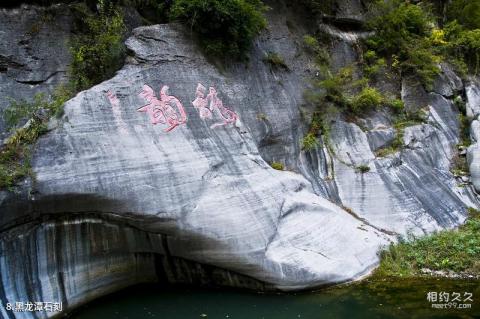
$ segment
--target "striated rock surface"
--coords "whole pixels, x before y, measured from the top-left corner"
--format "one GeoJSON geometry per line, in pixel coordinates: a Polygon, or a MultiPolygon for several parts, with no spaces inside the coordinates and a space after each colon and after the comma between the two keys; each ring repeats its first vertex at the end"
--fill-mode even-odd
{"type": "MultiPolygon", "coordinates": [[[[0,112],[10,105],[11,100],[32,99],[35,94],[40,92],[47,93],[52,92],[55,86],[65,81],[70,55],[68,42],[70,35],[72,19],[68,10],[63,5],[58,5],[47,8],[23,5],[14,9],[0,9],[0,112]]],[[[2,116],[0,120],[0,142],[5,136],[5,124],[2,116]]]]}
{"type": "MultiPolygon", "coordinates": [[[[450,171],[459,138],[458,111],[451,99],[463,86],[446,68],[436,83],[437,90],[430,93],[406,80],[402,84],[402,96],[409,110],[424,110],[429,118],[425,123],[406,127],[401,137],[404,149],[379,158],[378,150],[389,146],[397,135],[388,114],[372,114],[356,124],[339,117],[332,125],[330,138],[311,151],[301,151],[301,139],[309,127],[302,114],[311,111],[303,107],[303,93],[315,71],[301,46],[303,35],[308,32],[298,17],[291,15],[279,4],[272,4],[273,10],[268,12],[269,28],[256,42],[249,62],[219,69],[202,55],[188,31],[176,24],[136,28],[126,43],[131,55],[115,77],[79,94],[67,103],[61,123],[38,141],[32,161],[35,179],[24,183],[13,192],[0,191],[0,298],[2,303],[33,300],[62,301],[67,310],[107,293],[135,283],[151,281],[244,287],[260,290],[294,290],[317,287],[356,279],[368,273],[378,262],[377,250],[409,232],[419,234],[459,225],[466,217],[467,207],[479,207],[478,195],[469,187],[462,187],[450,171]],[[268,52],[277,52],[287,63],[289,71],[274,69],[262,60],[268,52]],[[282,162],[287,171],[275,171],[267,163],[282,162]],[[369,166],[369,172],[360,173],[358,166],[369,166]],[[295,29],[288,28],[287,19],[295,25],[295,29]]],[[[355,39],[349,32],[331,28],[337,35],[329,50],[336,52],[334,67],[347,64],[356,59],[355,39]]],[[[52,313],[17,313],[16,318],[45,318],[52,313]]],[[[479,87],[467,91],[470,108],[475,109],[474,93],[479,87]]],[[[0,313],[4,318],[14,318],[11,313],[0,313]]]]}
{"type": "Polygon", "coordinates": [[[480,144],[477,142],[469,147],[467,153],[467,162],[468,164],[471,177],[470,176],[472,183],[473,184],[477,192],[480,192],[480,144]]]}
{"type": "MultiPolygon", "coordinates": [[[[264,124],[256,118],[259,110],[272,122],[271,135],[299,129],[299,113],[291,115],[297,102],[281,85],[269,92],[274,74],[263,62],[249,72],[240,67],[227,78],[206,61],[190,39],[175,24],[138,28],[126,43],[134,55],[129,63],[112,79],[79,94],[66,104],[63,124],[39,140],[32,164],[36,177],[34,183],[22,193],[3,193],[0,220],[3,231],[0,269],[4,288],[1,300],[62,299],[70,309],[87,300],[136,281],[151,281],[154,265],[150,254],[206,265],[228,275],[222,283],[213,272],[210,282],[265,289],[301,289],[351,280],[364,275],[377,264],[377,249],[392,239],[388,234],[367,225],[327,199],[315,194],[310,183],[300,173],[275,171],[261,157],[257,145],[262,139],[264,124]],[[148,102],[139,95],[146,84],[154,88],[158,99],[164,99],[159,90],[164,84],[170,87],[168,93],[182,101],[188,120],[166,133],[167,125],[153,125],[148,113],[137,110],[148,102]],[[225,126],[211,127],[220,118],[202,119],[191,103],[198,83],[216,87],[225,106],[237,113],[238,120],[225,126]],[[92,213],[102,218],[112,215],[142,232],[157,234],[146,247],[137,237],[124,234],[129,228],[115,231],[111,238],[100,226],[85,234],[81,227],[91,228],[89,220],[59,221],[65,218],[92,213]],[[121,241],[128,242],[132,249],[118,254],[115,247],[125,247],[121,241]],[[121,281],[132,268],[135,279],[121,281]],[[85,247],[85,241],[104,248],[85,247]],[[163,239],[161,245],[156,243],[158,235],[163,239]],[[48,226],[46,219],[52,219],[53,226],[48,226]],[[21,227],[28,227],[27,237],[21,227]],[[15,260],[29,260],[19,265],[15,260]],[[39,267],[38,271],[31,273],[32,267],[39,267]],[[107,272],[96,271],[104,266],[107,272]],[[37,286],[33,292],[26,287],[37,286]]],[[[202,271],[185,270],[187,276],[196,278],[202,271]]],[[[283,157],[290,146],[285,145],[277,152],[283,157]]],[[[173,276],[165,279],[172,282],[182,281],[173,276]]],[[[161,281],[158,268],[154,274],[161,281]]]]}
{"type": "Polygon", "coordinates": [[[467,116],[471,118],[476,118],[479,116],[480,112],[480,79],[476,78],[472,78],[471,77],[469,85],[468,83],[465,89],[467,99],[466,110],[467,116]]]}
{"type": "Polygon", "coordinates": [[[470,84],[466,87],[467,103],[467,116],[471,118],[472,122],[470,132],[473,143],[468,149],[467,154],[467,161],[469,168],[472,183],[475,187],[476,191],[480,193],[480,121],[480,80],[477,78],[472,78],[470,84]]]}

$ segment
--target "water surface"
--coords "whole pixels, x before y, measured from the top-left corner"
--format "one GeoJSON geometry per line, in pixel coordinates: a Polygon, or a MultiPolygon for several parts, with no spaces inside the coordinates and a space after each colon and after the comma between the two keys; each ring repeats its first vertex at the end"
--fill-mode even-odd
{"type": "Polygon", "coordinates": [[[183,287],[168,287],[156,285],[138,286],[107,296],[83,307],[71,315],[72,319],[141,319],[146,318],[179,319],[201,318],[212,319],[272,319],[369,318],[480,318],[480,281],[448,280],[429,279],[420,281],[404,281],[366,282],[314,292],[290,294],[264,294],[233,290],[204,289],[183,287]],[[436,292],[438,299],[440,292],[449,292],[451,301],[453,292],[460,293],[462,299],[472,294],[473,302],[465,302],[471,304],[471,309],[454,309],[453,303],[451,309],[432,309],[432,302],[427,300],[428,292],[436,292]]]}

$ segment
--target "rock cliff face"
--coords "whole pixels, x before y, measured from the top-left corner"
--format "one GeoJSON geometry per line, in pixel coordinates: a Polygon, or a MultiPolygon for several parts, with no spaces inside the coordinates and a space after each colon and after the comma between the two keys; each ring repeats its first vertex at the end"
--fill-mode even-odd
{"type": "MultiPolygon", "coordinates": [[[[51,93],[55,86],[65,81],[70,57],[68,46],[68,40],[71,35],[72,18],[64,6],[58,5],[48,9],[31,6],[24,6],[13,9],[0,9],[0,109],[1,113],[9,105],[11,100],[31,99],[36,93],[51,93]]],[[[5,125],[3,117],[0,117],[0,142],[5,136],[5,125]]]]}
{"type": "Polygon", "coordinates": [[[472,78],[470,84],[466,88],[467,102],[467,115],[472,121],[470,130],[471,138],[474,143],[468,148],[467,155],[467,161],[469,168],[472,182],[477,192],[480,192],[480,80],[477,78],[472,78]]]}
{"type": "MultiPolygon", "coordinates": [[[[137,27],[126,43],[131,55],[115,77],[79,94],[65,105],[65,114],[61,120],[51,124],[51,131],[39,139],[32,162],[36,179],[24,182],[15,192],[0,192],[0,298],[3,302],[46,300],[61,301],[68,310],[108,292],[136,283],[148,281],[176,282],[234,286],[263,290],[296,290],[354,280],[367,273],[378,263],[377,250],[407,232],[421,234],[458,225],[465,219],[467,207],[479,207],[479,199],[473,188],[454,177],[450,171],[459,138],[458,110],[451,99],[465,90],[461,80],[446,67],[431,93],[404,81],[394,84],[409,108],[428,107],[428,120],[423,124],[407,127],[403,135],[404,150],[382,158],[375,155],[378,149],[391,143],[396,133],[388,113],[381,112],[367,116],[357,125],[340,117],[333,123],[329,145],[322,143],[313,151],[302,151],[300,143],[309,123],[304,120],[303,93],[315,71],[310,58],[302,48],[302,36],[311,32],[300,17],[280,5],[272,4],[273,10],[268,12],[269,28],[256,41],[249,62],[220,68],[203,56],[188,31],[176,24],[137,27]],[[263,61],[266,52],[277,52],[285,59],[289,70],[274,69],[263,61]],[[267,164],[274,161],[285,163],[286,171],[276,171],[267,164]],[[364,164],[371,169],[362,175],[356,168],[364,164]]],[[[337,29],[331,25],[332,39],[329,45],[336,66],[346,65],[356,59],[356,32],[337,29]]],[[[479,85],[473,79],[465,89],[469,112],[479,109],[479,85]]],[[[478,188],[479,153],[477,144],[467,151],[473,184],[478,188]]],[[[6,318],[45,318],[54,313],[8,313],[0,307],[0,314],[6,318]]],[[[343,11],[338,13],[343,22],[359,18],[343,11]]],[[[479,133],[477,120],[472,126],[472,138],[478,142],[479,133]]]]}

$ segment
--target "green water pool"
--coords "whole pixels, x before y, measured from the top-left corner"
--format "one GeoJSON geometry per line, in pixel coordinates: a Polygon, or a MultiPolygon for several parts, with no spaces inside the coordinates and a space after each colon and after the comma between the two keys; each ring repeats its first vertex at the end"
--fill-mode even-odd
{"type": "Polygon", "coordinates": [[[112,318],[131,319],[153,318],[170,319],[188,319],[192,318],[221,319],[272,319],[369,318],[480,318],[480,281],[427,279],[429,280],[409,280],[367,281],[357,284],[327,289],[315,292],[288,294],[267,294],[233,290],[206,289],[183,287],[168,287],[157,285],[147,285],[132,287],[100,299],[83,307],[72,313],[70,317],[74,319],[108,319],[112,318]],[[450,301],[450,309],[438,308],[447,307],[450,301]]]}

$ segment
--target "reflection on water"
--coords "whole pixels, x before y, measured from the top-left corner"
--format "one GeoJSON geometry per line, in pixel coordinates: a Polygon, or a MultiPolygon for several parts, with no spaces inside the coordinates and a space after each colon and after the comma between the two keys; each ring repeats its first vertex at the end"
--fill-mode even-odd
{"type": "MultiPolygon", "coordinates": [[[[154,285],[133,287],[103,298],[83,307],[72,315],[72,319],[108,319],[112,318],[139,319],[146,318],[179,319],[201,318],[214,319],[270,319],[369,318],[480,318],[480,281],[442,280],[430,279],[419,281],[404,281],[366,282],[358,284],[328,289],[316,292],[289,294],[261,294],[242,291],[224,290],[212,290],[191,288],[163,287],[154,285]],[[471,305],[471,309],[447,309],[432,309],[432,302],[427,300],[427,292],[434,292],[430,296],[439,298],[441,292],[449,293],[449,301],[460,292],[462,300],[472,294],[473,302],[467,301],[471,305]]],[[[444,300],[447,294],[443,294],[444,300]]]]}

